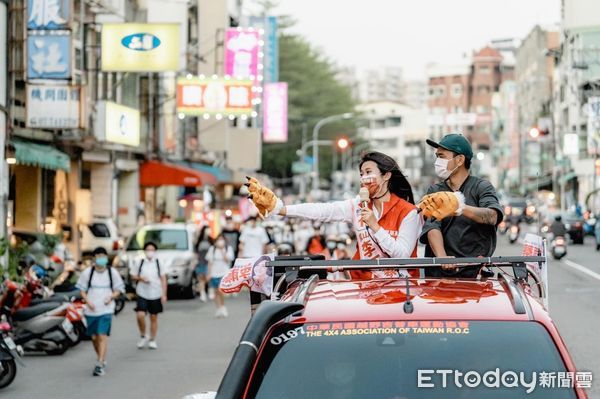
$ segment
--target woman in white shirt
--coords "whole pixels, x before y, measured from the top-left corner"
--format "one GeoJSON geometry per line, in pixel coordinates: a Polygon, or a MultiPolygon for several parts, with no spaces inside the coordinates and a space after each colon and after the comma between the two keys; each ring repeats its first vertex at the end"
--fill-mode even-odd
{"type": "Polygon", "coordinates": [[[233,248],[227,245],[227,242],[222,233],[216,239],[214,245],[209,248],[205,258],[208,263],[207,277],[209,278],[210,289],[215,292],[214,300],[217,308],[215,315],[218,318],[227,317],[228,313],[224,303],[224,294],[218,289],[222,278],[229,272],[231,262],[234,260],[234,255],[233,248]]]}

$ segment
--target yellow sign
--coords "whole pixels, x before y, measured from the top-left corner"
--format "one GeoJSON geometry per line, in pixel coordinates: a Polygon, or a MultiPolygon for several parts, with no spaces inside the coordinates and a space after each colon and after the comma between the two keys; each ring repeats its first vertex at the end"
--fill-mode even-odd
{"type": "Polygon", "coordinates": [[[147,24],[125,23],[103,23],[102,32],[101,67],[103,71],[143,72],[178,71],[180,67],[180,24],[147,24]]]}
{"type": "Polygon", "coordinates": [[[140,114],[139,110],[135,109],[111,102],[107,102],[99,103],[99,109],[98,113],[100,118],[105,121],[104,130],[104,140],[108,142],[133,146],[139,146],[140,142],[140,114]]]}

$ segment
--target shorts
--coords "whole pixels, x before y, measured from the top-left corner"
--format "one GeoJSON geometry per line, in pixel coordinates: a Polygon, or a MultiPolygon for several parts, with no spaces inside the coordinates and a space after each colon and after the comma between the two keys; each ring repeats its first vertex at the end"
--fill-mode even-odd
{"type": "Polygon", "coordinates": [[[89,336],[103,335],[110,336],[111,327],[112,321],[112,314],[106,314],[104,315],[94,316],[90,316],[86,315],[87,327],[86,331],[86,335],[89,336]]]}
{"type": "Polygon", "coordinates": [[[217,289],[219,288],[222,277],[214,277],[212,278],[211,278],[209,283],[210,287],[217,289]]]}
{"type": "Polygon", "coordinates": [[[137,305],[134,311],[139,312],[143,312],[148,313],[154,315],[163,312],[163,308],[161,299],[157,299],[149,300],[138,296],[137,301],[137,305]]]}
{"type": "Polygon", "coordinates": [[[195,269],[194,271],[196,276],[206,276],[207,274],[207,264],[198,264],[195,269]]]}

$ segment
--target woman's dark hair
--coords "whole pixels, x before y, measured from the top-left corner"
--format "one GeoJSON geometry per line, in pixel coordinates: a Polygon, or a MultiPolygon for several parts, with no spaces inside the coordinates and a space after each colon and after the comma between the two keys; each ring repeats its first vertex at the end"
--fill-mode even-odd
{"type": "Polygon", "coordinates": [[[211,237],[210,236],[210,227],[208,226],[203,226],[201,229],[198,239],[197,239],[195,247],[198,248],[201,242],[205,240],[209,242],[210,245],[213,245],[213,241],[211,237]]]}
{"type": "Polygon", "coordinates": [[[143,249],[145,250],[150,246],[154,247],[155,250],[159,249],[158,248],[157,244],[151,241],[149,241],[145,243],[143,249]]]}
{"type": "Polygon", "coordinates": [[[391,176],[388,188],[390,192],[407,201],[412,204],[415,204],[411,185],[401,171],[397,162],[391,157],[380,152],[375,151],[371,151],[362,154],[360,163],[359,164],[359,170],[365,162],[370,161],[375,162],[382,175],[390,172],[391,176]]]}

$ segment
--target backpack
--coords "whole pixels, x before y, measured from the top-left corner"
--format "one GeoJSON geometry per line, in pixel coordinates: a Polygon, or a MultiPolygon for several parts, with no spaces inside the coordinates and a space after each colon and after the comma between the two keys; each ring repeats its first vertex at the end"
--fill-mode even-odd
{"type": "MultiPolygon", "coordinates": [[[[141,271],[144,264],[145,258],[142,258],[138,271],[138,277],[141,276],[141,271]]],[[[160,265],[158,259],[156,259],[157,269],[158,267],[159,278],[161,275],[161,270],[160,265]]]]}
{"type": "MultiPolygon", "coordinates": [[[[114,291],[113,287],[113,283],[112,270],[111,266],[107,266],[107,271],[108,269],[109,275],[110,285],[111,291],[114,291]]],[[[95,268],[93,265],[91,269],[87,287],[87,292],[91,288],[91,284],[95,268]]]]}

